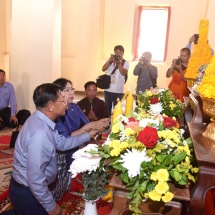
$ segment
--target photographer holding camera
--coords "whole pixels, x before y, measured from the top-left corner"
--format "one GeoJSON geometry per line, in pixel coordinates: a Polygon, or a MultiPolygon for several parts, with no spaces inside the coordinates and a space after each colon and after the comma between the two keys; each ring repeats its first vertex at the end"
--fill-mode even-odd
{"type": "Polygon", "coordinates": [[[143,92],[147,89],[149,89],[152,87],[156,87],[157,79],[158,76],[157,67],[153,66],[150,62],[152,57],[152,54],[149,52],[144,52],[140,58],[138,63],[135,67],[133,73],[136,76],[138,76],[136,91],[137,95],[139,92],[143,92]]]}
{"type": "Polygon", "coordinates": [[[111,115],[112,103],[115,107],[118,98],[121,100],[123,96],[124,85],[127,79],[127,75],[129,67],[129,62],[123,59],[124,51],[124,50],[123,46],[119,45],[118,45],[114,47],[114,52],[102,67],[102,71],[107,71],[107,75],[111,75],[111,81],[110,86],[109,88],[104,90],[104,93],[105,101],[109,114],[110,115],[111,115]]]}
{"type": "Polygon", "coordinates": [[[189,95],[189,91],[187,87],[187,80],[184,75],[186,72],[187,67],[190,57],[190,49],[186,48],[182,48],[180,51],[180,56],[178,59],[174,59],[173,58],[171,67],[167,70],[166,75],[167,78],[172,77],[172,79],[168,87],[173,93],[175,97],[176,98],[183,102],[183,97],[189,95]]]}

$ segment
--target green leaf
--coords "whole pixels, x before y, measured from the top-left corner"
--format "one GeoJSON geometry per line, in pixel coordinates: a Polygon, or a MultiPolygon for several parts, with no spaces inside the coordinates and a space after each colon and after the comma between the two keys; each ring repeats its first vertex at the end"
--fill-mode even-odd
{"type": "Polygon", "coordinates": [[[184,159],[186,156],[186,152],[182,152],[178,154],[173,157],[173,160],[176,165],[183,160],[184,160],[184,159]]]}
{"type": "Polygon", "coordinates": [[[140,189],[141,191],[145,191],[148,183],[150,181],[146,180],[148,181],[144,181],[144,182],[140,184],[140,189]]]}
{"type": "Polygon", "coordinates": [[[182,174],[175,170],[174,171],[173,177],[177,182],[180,181],[182,178],[182,174]]]}
{"type": "Polygon", "coordinates": [[[112,139],[117,139],[118,135],[117,133],[112,133],[108,136],[112,139]]]}
{"type": "Polygon", "coordinates": [[[154,167],[155,172],[156,171],[160,169],[167,169],[167,167],[163,165],[158,165],[154,167]]]}
{"type": "Polygon", "coordinates": [[[156,159],[161,163],[163,162],[166,156],[161,154],[160,153],[157,157],[156,155],[156,159]]]}
{"type": "Polygon", "coordinates": [[[152,192],[150,191],[154,190],[154,182],[150,181],[149,182],[147,186],[147,192],[152,192]]]}
{"type": "Polygon", "coordinates": [[[139,173],[141,179],[142,177],[143,179],[145,172],[146,171],[141,170],[140,171],[140,175],[139,173]]]}
{"type": "Polygon", "coordinates": [[[153,165],[152,161],[148,162],[143,161],[140,166],[141,166],[142,170],[147,170],[148,172],[148,170],[153,168],[153,165]]]}
{"type": "Polygon", "coordinates": [[[164,165],[167,166],[169,166],[172,160],[172,155],[167,155],[164,161],[164,165]]]}
{"type": "Polygon", "coordinates": [[[127,173],[124,172],[123,174],[120,174],[120,178],[121,178],[123,182],[128,183],[129,179],[127,173]]]}
{"type": "Polygon", "coordinates": [[[186,178],[187,177],[183,178],[179,181],[177,182],[181,185],[186,185],[188,182],[186,178]]]}

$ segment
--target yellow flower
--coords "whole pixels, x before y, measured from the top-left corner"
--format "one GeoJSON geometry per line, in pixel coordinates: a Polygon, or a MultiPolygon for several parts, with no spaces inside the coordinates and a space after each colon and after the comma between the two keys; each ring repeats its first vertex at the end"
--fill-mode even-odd
{"type": "Polygon", "coordinates": [[[172,110],[177,106],[171,101],[170,100],[170,105],[169,106],[171,109],[172,110]]]}
{"type": "Polygon", "coordinates": [[[156,189],[157,193],[161,194],[165,194],[169,189],[169,187],[167,183],[165,182],[157,182],[159,183],[155,186],[155,191],[156,189]]]}
{"type": "Polygon", "coordinates": [[[209,63],[212,56],[212,54],[209,46],[207,40],[208,42],[208,37],[209,21],[207,20],[200,20],[199,29],[199,36],[198,43],[195,48],[193,52],[189,61],[188,67],[186,72],[185,75],[186,78],[196,79],[198,73],[198,69],[201,65],[209,63]]]}
{"type": "Polygon", "coordinates": [[[126,136],[129,136],[134,134],[134,130],[130,128],[125,128],[125,132],[126,136]]]}
{"type": "Polygon", "coordinates": [[[168,181],[169,177],[169,174],[167,170],[165,169],[159,169],[156,173],[157,177],[160,182],[164,182],[168,181]]]}
{"type": "Polygon", "coordinates": [[[185,151],[183,152],[187,152],[186,153],[189,157],[190,153],[190,150],[188,146],[186,145],[184,146],[178,146],[178,151],[179,153],[185,151]]]}
{"type": "Polygon", "coordinates": [[[170,192],[168,192],[163,196],[162,197],[162,201],[166,203],[172,200],[174,196],[174,194],[170,192]]]}
{"type": "Polygon", "coordinates": [[[120,149],[119,148],[115,148],[111,150],[110,155],[110,156],[114,157],[112,156],[118,156],[120,153],[120,149]]]}
{"type": "Polygon", "coordinates": [[[188,173],[188,179],[193,181],[194,183],[196,181],[193,175],[192,175],[188,173]]]}
{"type": "Polygon", "coordinates": [[[127,148],[128,147],[128,143],[126,142],[121,142],[120,147],[121,150],[123,150],[127,148]]]}
{"type": "Polygon", "coordinates": [[[157,178],[157,176],[156,172],[152,172],[151,176],[150,177],[151,180],[155,181],[159,180],[157,178]]]}
{"type": "Polygon", "coordinates": [[[148,193],[149,198],[153,200],[154,201],[160,201],[161,197],[162,196],[158,193],[156,192],[158,191],[154,190],[148,193]]]}
{"type": "Polygon", "coordinates": [[[147,96],[150,97],[153,95],[151,90],[148,90],[147,92],[147,96]]]}
{"type": "Polygon", "coordinates": [[[199,94],[204,97],[215,99],[215,73],[214,75],[215,67],[215,55],[214,55],[211,60],[209,64],[207,66],[205,70],[205,74],[202,80],[200,85],[197,90],[198,90],[199,94]]]}
{"type": "Polygon", "coordinates": [[[112,127],[112,128],[111,132],[114,133],[118,133],[120,129],[119,130],[119,125],[118,124],[114,124],[112,127]]]}
{"type": "Polygon", "coordinates": [[[197,173],[199,170],[199,169],[195,167],[191,169],[191,172],[197,173]]]}
{"type": "Polygon", "coordinates": [[[114,140],[110,142],[109,147],[114,148],[120,148],[120,141],[118,140],[114,140]]]}

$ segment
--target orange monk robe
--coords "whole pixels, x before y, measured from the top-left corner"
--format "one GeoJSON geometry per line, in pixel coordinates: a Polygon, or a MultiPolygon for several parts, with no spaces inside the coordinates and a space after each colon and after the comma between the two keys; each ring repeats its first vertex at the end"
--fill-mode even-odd
{"type": "MultiPolygon", "coordinates": [[[[187,87],[187,82],[184,81],[180,72],[178,72],[175,68],[172,74],[172,78],[171,82],[170,82],[168,87],[172,92],[175,97],[176,98],[183,102],[184,101],[183,97],[185,96],[189,96],[189,91],[187,87]]],[[[184,74],[186,73],[186,70],[183,70],[184,74]]]]}

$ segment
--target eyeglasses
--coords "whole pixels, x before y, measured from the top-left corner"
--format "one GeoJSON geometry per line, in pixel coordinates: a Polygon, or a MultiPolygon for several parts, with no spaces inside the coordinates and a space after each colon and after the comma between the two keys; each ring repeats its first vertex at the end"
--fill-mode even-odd
{"type": "Polygon", "coordinates": [[[53,101],[53,103],[57,102],[61,102],[65,105],[67,105],[67,101],[65,100],[61,101],[53,101]]]}
{"type": "Polygon", "coordinates": [[[62,91],[65,92],[70,92],[68,91],[73,92],[75,91],[75,88],[68,88],[62,91]]]}

